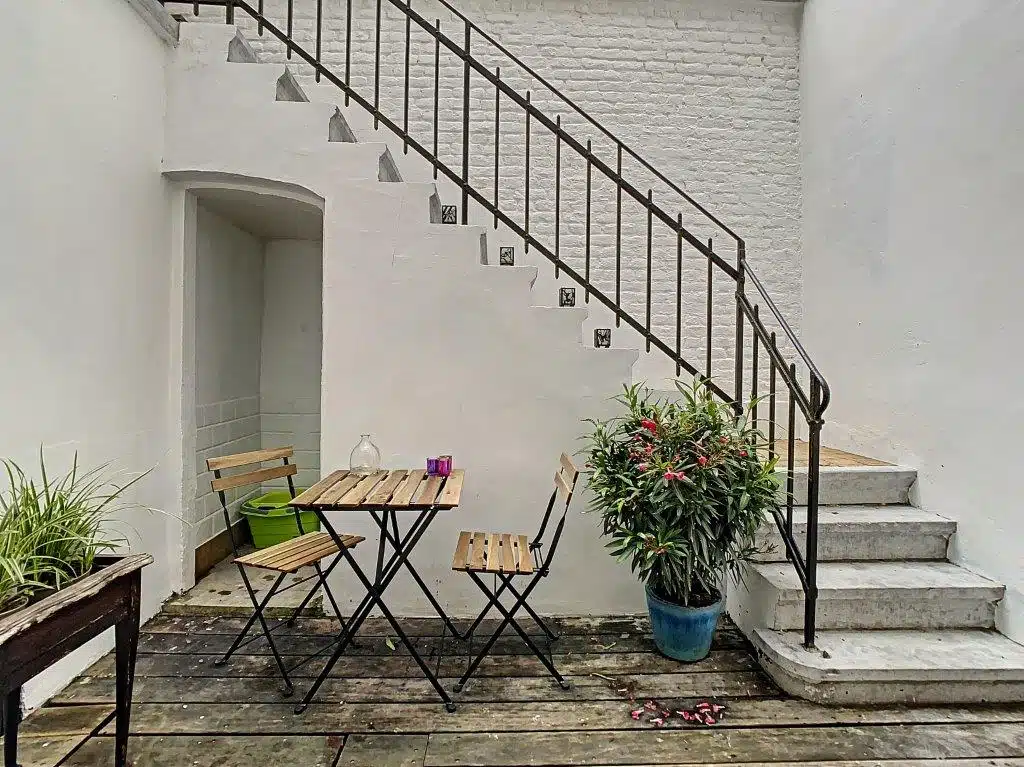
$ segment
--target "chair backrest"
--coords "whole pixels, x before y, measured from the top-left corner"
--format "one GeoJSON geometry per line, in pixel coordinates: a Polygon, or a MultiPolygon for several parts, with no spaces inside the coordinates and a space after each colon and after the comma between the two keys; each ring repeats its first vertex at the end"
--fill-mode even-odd
{"type": "MultiPolygon", "coordinates": [[[[212,490],[218,493],[225,522],[234,552],[238,556],[238,547],[232,531],[232,524],[228,507],[227,491],[261,484],[274,479],[286,478],[291,498],[296,496],[293,477],[297,472],[297,466],[288,460],[295,454],[292,446],[265,449],[207,459],[206,466],[214,475],[211,484],[212,490]],[[247,467],[244,471],[222,477],[222,470],[247,467]],[[260,469],[260,463],[281,460],[283,464],[260,469]]],[[[295,508],[295,512],[300,534],[303,533],[299,511],[295,508]]]]}
{"type": "Polygon", "coordinates": [[[539,568],[546,570],[550,563],[564,527],[566,515],[571,502],[579,475],[579,471],[570,457],[566,453],[561,453],[559,466],[554,476],[554,489],[551,495],[540,527],[530,546],[535,553],[539,568]],[[542,559],[539,551],[544,544],[543,537],[553,512],[560,499],[563,503],[561,514],[550,543],[546,556],[542,559]]]}

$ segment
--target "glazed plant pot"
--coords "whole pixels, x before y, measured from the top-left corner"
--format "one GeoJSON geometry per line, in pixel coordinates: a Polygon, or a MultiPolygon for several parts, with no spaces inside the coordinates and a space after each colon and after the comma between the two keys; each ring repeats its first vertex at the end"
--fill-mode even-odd
{"type": "Polygon", "coordinates": [[[653,594],[649,588],[645,588],[654,641],[659,652],[676,660],[689,662],[698,661],[706,657],[710,651],[715,630],[724,605],[723,597],[711,605],[703,607],[687,607],[668,602],[653,594]]]}

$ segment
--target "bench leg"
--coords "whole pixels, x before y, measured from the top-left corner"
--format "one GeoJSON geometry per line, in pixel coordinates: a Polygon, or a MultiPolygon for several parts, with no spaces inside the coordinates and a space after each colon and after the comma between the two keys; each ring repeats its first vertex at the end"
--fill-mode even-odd
{"type": "Polygon", "coordinates": [[[21,688],[19,687],[8,693],[5,701],[4,710],[4,767],[18,767],[17,760],[17,743],[18,729],[21,717],[21,688]]]}

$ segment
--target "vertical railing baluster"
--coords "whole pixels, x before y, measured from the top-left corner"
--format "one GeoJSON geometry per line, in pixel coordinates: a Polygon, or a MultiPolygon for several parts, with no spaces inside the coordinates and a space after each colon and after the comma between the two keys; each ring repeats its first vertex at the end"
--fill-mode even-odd
{"type": "Polygon", "coordinates": [[[740,239],[737,243],[737,271],[735,305],[735,340],[734,395],[737,409],[742,409],[743,391],[744,334],[744,315],[740,297],[744,296],[746,263],[745,258],[745,243],[740,239]]]}
{"type": "Polygon", "coordinates": [[[758,330],[759,314],[758,306],[753,306],[753,320],[751,324],[752,348],[752,370],[750,396],[752,413],[752,426],[756,432],[758,425],[758,410],[757,395],[758,373],[758,353],[759,349],[757,328],[758,330]]]}
{"type": "Polygon", "coordinates": [[[315,82],[320,82],[321,74],[320,70],[322,50],[322,31],[323,27],[322,20],[322,8],[323,0],[317,0],[316,9],[315,51],[315,59],[316,63],[315,72],[315,82]]]}
{"type": "Polygon", "coordinates": [[[555,170],[555,278],[558,279],[560,274],[560,192],[561,140],[561,124],[560,115],[556,115],[556,122],[555,170]]]}
{"type": "MultiPolygon", "coordinates": [[[[792,385],[788,385],[788,422],[787,449],[788,453],[787,466],[787,504],[786,527],[787,533],[792,539],[793,529],[793,523],[795,468],[795,429],[796,401],[792,385]]],[[[790,370],[791,381],[796,381],[796,365],[791,363],[790,370]]]]}
{"type": "Polygon", "coordinates": [[[466,19],[464,30],[464,53],[463,102],[463,142],[462,165],[462,225],[468,224],[468,202],[470,135],[470,63],[471,25],[466,19]]]}
{"type": "MultiPolygon", "coordinates": [[[[705,376],[709,381],[712,374],[712,333],[713,311],[713,263],[711,259],[707,259],[707,281],[706,288],[707,292],[706,301],[706,353],[705,376]]],[[[712,251],[712,245],[713,241],[710,237],[708,240],[708,249],[712,251]]]]}
{"type": "Polygon", "coordinates": [[[769,456],[769,460],[773,459],[776,455],[775,437],[776,433],[776,379],[777,371],[776,364],[777,348],[776,335],[774,331],[770,335],[771,354],[769,354],[770,364],[769,393],[769,424],[768,428],[769,456]]]}
{"type": "Polygon", "coordinates": [[[531,92],[527,89],[526,96],[526,120],[525,143],[525,164],[524,229],[525,234],[524,241],[524,252],[529,253],[529,233],[530,229],[529,224],[530,202],[530,159],[531,115],[531,92]]]}
{"type": "Polygon", "coordinates": [[[653,190],[649,188],[647,196],[647,249],[646,272],[646,312],[645,316],[646,344],[646,350],[649,354],[651,348],[651,323],[652,301],[652,257],[653,253],[652,244],[653,216],[653,190]]]}
{"type": "Polygon", "coordinates": [[[228,0],[225,4],[225,23],[228,25],[234,25],[234,16],[235,4],[234,0],[228,0]]]}
{"type": "Polygon", "coordinates": [[[680,376],[681,372],[681,314],[682,280],[683,236],[682,213],[679,213],[677,223],[677,260],[676,267],[677,276],[676,283],[676,336],[675,340],[676,370],[676,377],[680,376]]]}
{"type": "Polygon", "coordinates": [[[293,28],[294,8],[294,0],[288,0],[286,12],[286,35],[288,42],[286,54],[286,58],[290,60],[292,56],[293,28]]]}
{"type": "Polygon", "coordinates": [[[438,144],[439,122],[439,66],[440,46],[441,26],[440,19],[435,19],[435,53],[434,58],[433,127],[433,179],[437,181],[438,175],[438,144]]]}
{"type": "MultiPolygon", "coordinates": [[[[258,36],[263,36],[264,29],[264,25],[263,21],[264,17],[264,0],[259,0],[257,9],[258,15],[258,21],[257,25],[258,29],[258,36]]],[[[233,14],[233,2],[232,4],[232,16],[233,14]]]]}
{"type": "Polygon", "coordinates": [[[585,276],[584,297],[585,303],[589,303],[590,290],[591,236],[591,203],[592,181],[592,142],[588,138],[586,154],[586,197],[585,220],[585,276]]]}
{"type": "MultiPolygon", "coordinates": [[[[405,22],[404,78],[404,102],[403,125],[403,153],[408,155],[409,119],[409,96],[410,74],[411,16],[407,12],[405,22]]],[[[407,0],[407,10],[411,10],[411,0],[407,0]]]]}
{"type": "Polygon", "coordinates": [[[813,648],[815,643],[817,590],[816,581],[818,534],[818,509],[821,419],[819,411],[821,402],[821,383],[812,370],[810,374],[810,408],[808,444],[807,519],[806,547],[804,557],[807,579],[807,588],[805,598],[804,643],[807,648],[813,648]]]}
{"type": "Polygon", "coordinates": [[[500,83],[500,67],[496,67],[495,72],[496,77],[495,98],[495,132],[494,139],[495,143],[494,166],[494,228],[498,229],[499,185],[499,158],[500,136],[500,98],[501,94],[500,83]]]}
{"type": "Polygon", "coordinates": [[[379,126],[380,77],[380,59],[381,37],[381,0],[376,0],[375,23],[375,47],[374,70],[374,129],[377,130],[379,126]]]}
{"type": "Polygon", "coordinates": [[[200,3],[198,2],[194,2],[193,5],[193,13],[197,18],[200,14],[200,3]]]}
{"type": "Polygon", "coordinates": [[[615,320],[617,328],[621,323],[621,212],[622,190],[622,144],[618,142],[617,147],[616,210],[616,249],[615,264],[616,316],[615,320]]]}
{"type": "Polygon", "coordinates": [[[346,87],[345,100],[345,105],[348,106],[349,102],[351,62],[352,36],[352,0],[346,0],[346,27],[345,58],[345,83],[346,87]]]}

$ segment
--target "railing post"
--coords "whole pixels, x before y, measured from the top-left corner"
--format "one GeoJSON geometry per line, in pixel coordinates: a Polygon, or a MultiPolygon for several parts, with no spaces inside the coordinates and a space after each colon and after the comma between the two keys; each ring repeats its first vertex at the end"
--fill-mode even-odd
{"type": "Polygon", "coordinates": [[[234,25],[234,0],[227,0],[225,7],[225,23],[229,25],[234,25]]]}
{"type": "Polygon", "coordinates": [[[470,61],[471,25],[467,18],[465,22],[464,60],[463,97],[463,143],[462,166],[462,225],[468,224],[468,202],[469,198],[468,191],[469,174],[470,134],[469,114],[470,104],[470,61]]]}
{"type": "Polygon", "coordinates": [[[735,341],[735,369],[734,373],[735,405],[738,414],[743,410],[743,371],[744,351],[743,347],[744,335],[744,316],[742,306],[742,300],[745,288],[745,272],[746,268],[745,245],[744,240],[737,240],[737,268],[736,291],[736,318],[735,341]]]}
{"type": "Polygon", "coordinates": [[[821,389],[820,382],[812,371],[810,378],[810,402],[808,467],[807,494],[807,527],[805,557],[805,564],[807,579],[807,587],[805,597],[804,644],[806,648],[813,648],[815,643],[817,587],[816,583],[820,454],[820,445],[822,422],[820,417],[821,389]]]}

